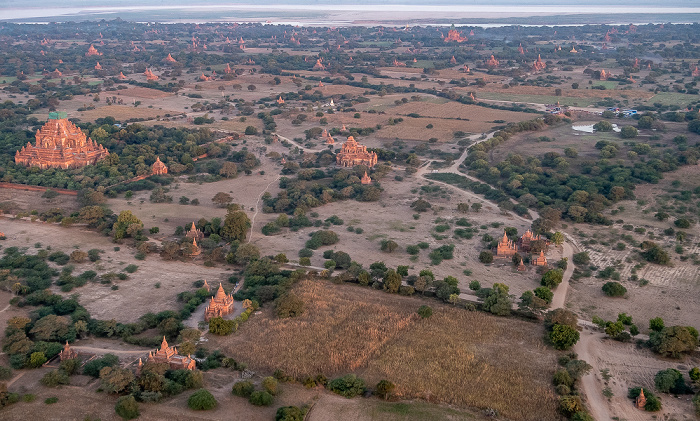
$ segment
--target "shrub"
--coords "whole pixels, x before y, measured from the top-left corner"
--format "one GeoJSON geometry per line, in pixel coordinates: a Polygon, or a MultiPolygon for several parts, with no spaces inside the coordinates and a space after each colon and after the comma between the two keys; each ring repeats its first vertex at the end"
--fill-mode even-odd
{"type": "Polygon", "coordinates": [[[389,397],[395,388],[395,384],[388,380],[381,380],[376,387],[376,394],[380,397],[386,399],[389,397]]]}
{"type": "Polygon", "coordinates": [[[236,328],[236,322],[232,320],[227,320],[220,317],[216,317],[209,320],[209,331],[214,334],[221,336],[230,335],[236,328]]]}
{"type": "Polygon", "coordinates": [[[250,403],[257,406],[268,406],[272,404],[273,400],[273,396],[266,391],[255,391],[250,395],[249,400],[250,403]]]}
{"type": "Polygon", "coordinates": [[[12,378],[13,373],[11,368],[7,367],[0,366],[0,380],[7,380],[11,378],[12,378]]]}
{"type": "Polygon", "coordinates": [[[544,274],[541,279],[541,285],[546,287],[550,289],[554,289],[562,282],[563,278],[563,271],[560,269],[551,269],[544,274]]]}
{"type": "Polygon", "coordinates": [[[124,270],[128,273],[133,273],[137,271],[139,266],[134,264],[129,264],[124,270]]]}
{"type": "Polygon", "coordinates": [[[422,317],[420,318],[429,318],[432,314],[433,312],[431,307],[426,305],[423,305],[418,309],[417,313],[422,317]]]}
{"type": "Polygon", "coordinates": [[[472,280],[474,281],[470,281],[469,286],[468,286],[470,290],[475,291],[479,291],[481,288],[480,282],[476,280],[472,280]]]}
{"type": "Polygon", "coordinates": [[[534,295],[539,298],[543,300],[548,304],[550,304],[553,298],[553,293],[549,288],[544,286],[540,286],[540,287],[534,289],[534,295]]]}
{"type": "Polygon", "coordinates": [[[188,400],[188,407],[194,410],[209,410],[215,408],[217,405],[217,401],[211,393],[205,389],[199,389],[192,394],[188,400]]]}
{"type": "Polygon", "coordinates": [[[249,398],[253,392],[255,388],[252,382],[245,380],[246,381],[241,381],[234,384],[232,388],[232,394],[242,397],[249,398]]]}
{"type": "Polygon", "coordinates": [[[276,395],[278,390],[278,382],[274,377],[270,376],[269,377],[265,377],[262,381],[262,386],[265,390],[267,392],[272,395],[276,395]]]}
{"type": "Polygon", "coordinates": [[[289,292],[276,299],[275,303],[275,307],[277,314],[279,318],[295,317],[303,314],[305,309],[305,305],[303,301],[291,292],[289,292]]]}
{"type": "Polygon", "coordinates": [[[681,394],[686,392],[688,388],[684,381],[682,373],[678,370],[670,368],[657,372],[654,379],[656,389],[663,393],[668,393],[681,394]]]}
{"type": "Polygon", "coordinates": [[[275,421],[303,421],[305,413],[299,408],[295,406],[287,406],[285,407],[280,407],[277,411],[275,417],[275,421]]]}
{"type": "Polygon", "coordinates": [[[488,264],[493,262],[493,256],[492,252],[488,251],[482,251],[479,255],[479,260],[481,263],[488,264]]]}
{"type": "Polygon", "coordinates": [[[55,387],[61,385],[65,385],[70,384],[70,380],[69,376],[65,372],[58,370],[52,370],[44,375],[40,382],[45,386],[50,387],[55,387]]]}
{"type": "Polygon", "coordinates": [[[574,328],[567,325],[555,324],[552,329],[549,335],[549,338],[554,347],[557,349],[563,350],[568,349],[574,345],[579,339],[580,335],[578,331],[574,328]]]}
{"type": "Polygon", "coordinates": [[[365,382],[353,374],[349,374],[333,380],[329,383],[329,388],[331,391],[347,398],[351,398],[363,393],[365,388],[365,382]]]}
{"type": "Polygon", "coordinates": [[[604,284],[602,288],[603,292],[608,296],[613,297],[620,297],[625,295],[627,291],[625,287],[618,282],[612,281],[604,284]]]}
{"type": "Polygon", "coordinates": [[[56,397],[51,397],[44,400],[45,404],[53,404],[58,402],[58,398],[56,397]]]}
{"type": "Polygon", "coordinates": [[[138,405],[133,395],[129,395],[127,396],[123,396],[118,399],[115,405],[115,412],[122,418],[126,420],[136,419],[140,415],[138,405]]]}

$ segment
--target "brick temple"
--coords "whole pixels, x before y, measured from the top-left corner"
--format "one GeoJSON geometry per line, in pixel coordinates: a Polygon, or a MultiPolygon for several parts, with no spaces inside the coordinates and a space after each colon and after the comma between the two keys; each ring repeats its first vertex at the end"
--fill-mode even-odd
{"type": "Polygon", "coordinates": [[[234,310],[234,300],[232,294],[226,294],[220,282],[220,285],[215,296],[211,298],[209,305],[205,308],[205,321],[208,321],[213,318],[220,317],[232,313],[234,310]]]}
{"type": "Polygon", "coordinates": [[[157,157],[155,162],[154,163],[151,167],[152,174],[155,175],[165,175],[168,173],[168,169],[166,165],[157,157]]]}
{"type": "MultiPolygon", "coordinates": [[[[196,368],[196,362],[189,356],[186,357],[178,354],[176,347],[170,347],[167,342],[164,335],[160,349],[149,353],[147,362],[158,363],[167,363],[171,369],[176,370],[180,369],[193,370],[196,368]]],[[[139,369],[142,366],[141,361],[139,361],[139,369]]]]}
{"type": "Polygon", "coordinates": [[[19,165],[38,167],[42,169],[55,168],[60,168],[64,169],[81,167],[94,164],[110,154],[105,148],[86,136],[82,131],[66,118],[65,113],[53,112],[49,114],[49,119],[43,127],[36,132],[36,142],[33,146],[30,142],[15,154],[15,163],[19,165]]]}
{"type": "Polygon", "coordinates": [[[355,140],[353,136],[349,136],[343,145],[341,151],[336,155],[337,164],[343,167],[351,167],[357,165],[365,165],[370,168],[377,164],[377,154],[374,152],[368,152],[366,146],[360,144],[355,140]]]}

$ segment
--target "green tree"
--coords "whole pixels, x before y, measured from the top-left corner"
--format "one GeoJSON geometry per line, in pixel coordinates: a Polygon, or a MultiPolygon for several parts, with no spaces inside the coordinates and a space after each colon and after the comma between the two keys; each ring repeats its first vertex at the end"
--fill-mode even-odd
{"type": "Polygon", "coordinates": [[[215,194],[211,201],[220,207],[225,207],[231,203],[232,203],[233,199],[233,198],[230,194],[223,192],[219,192],[215,194]]]}
{"type": "Polygon", "coordinates": [[[638,133],[638,129],[632,126],[624,126],[623,128],[622,126],[620,133],[620,137],[624,139],[629,139],[637,137],[638,133]]]}
{"type": "Polygon", "coordinates": [[[379,397],[384,399],[388,399],[393,392],[395,388],[395,384],[388,380],[384,379],[377,384],[376,389],[376,393],[379,397]]]}
{"type": "Polygon", "coordinates": [[[421,317],[422,318],[429,318],[432,314],[433,312],[431,307],[426,305],[422,305],[418,310],[417,312],[421,317]]]}
{"type": "Polygon", "coordinates": [[[117,394],[122,392],[127,389],[127,388],[134,379],[134,375],[130,370],[117,367],[105,367],[100,370],[101,387],[108,393],[112,393],[117,394]]]}
{"type": "Polygon", "coordinates": [[[230,209],[227,213],[220,235],[224,239],[228,241],[232,241],[236,240],[241,242],[246,239],[247,233],[251,226],[251,222],[246,213],[240,210],[236,210],[230,209]]]}
{"type": "Polygon", "coordinates": [[[656,332],[661,332],[664,328],[665,327],[663,319],[660,317],[656,317],[658,318],[654,318],[650,319],[649,324],[649,329],[656,332]]]}
{"type": "Polygon", "coordinates": [[[29,367],[33,368],[37,368],[41,366],[45,363],[46,363],[47,359],[44,353],[45,352],[34,352],[30,355],[29,362],[29,367]]]}
{"type": "Polygon", "coordinates": [[[386,273],[384,277],[384,288],[386,292],[393,293],[397,293],[401,285],[401,280],[402,282],[401,276],[392,269],[389,269],[386,273]]]}
{"type": "Polygon", "coordinates": [[[209,331],[216,335],[223,336],[231,334],[235,330],[236,326],[236,322],[232,320],[226,320],[221,317],[215,317],[209,320],[209,331]]]}
{"type": "Polygon", "coordinates": [[[385,252],[391,253],[397,249],[398,245],[395,241],[391,240],[382,240],[381,243],[381,250],[385,252]]]}
{"type": "Polygon", "coordinates": [[[541,279],[541,285],[548,287],[549,289],[553,289],[557,287],[561,283],[563,279],[563,271],[560,269],[551,269],[544,274],[541,279]]]}
{"type": "Polygon", "coordinates": [[[273,396],[266,391],[254,391],[249,398],[249,402],[254,405],[259,406],[268,406],[272,404],[273,400],[273,396]]]}
{"type": "Polygon", "coordinates": [[[547,304],[551,304],[553,297],[553,293],[549,288],[544,286],[541,286],[534,289],[534,295],[542,300],[547,304]]]}
{"type": "Polygon", "coordinates": [[[694,351],[698,346],[698,331],[692,328],[684,326],[672,326],[663,328],[659,333],[655,331],[651,332],[649,342],[651,346],[652,350],[666,357],[681,358],[683,354],[694,351]]]}
{"type": "Polygon", "coordinates": [[[479,255],[479,261],[485,264],[488,264],[493,262],[493,256],[492,252],[488,251],[482,251],[479,255]]]}
{"type": "Polygon", "coordinates": [[[133,395],[126,395],[128,396],[123,396],[118,399],[115,405],[115,412],[122,418],[126,420],[136,419],[140,414],[137,403],[133,395]]]}
{"type": "Polygon", "coordinates": [[[613,297],[620,297],[625,295],[627,291],[625,287],[618,282],[612,281],[604,284],[602,288],[603,292],[608,296],[613,297]]]}
{"type": "Polygon", "coordinates": [[[130,210],[125,210],[120,213],[115,224],[114,223],[112,231],[114,240],[118,240],[126,237],[135,235],[139,231],[143,229],[143,224],[130,210]]]}
{"type": "Polygon", "coordinates": [[[656,389],[663,393],[669,393],[673,392],[676,393],[679,391],[683,393],[686,387],[682,373],[678,370],[671,368],[663,370],[656,373],[654,380],[656,389]]]}
{"type": "Polygon", "coordinates": [[[512,299],[509,294],[509,288],[507,285],[499,283],[495,283],[491,289],[490,293],[485,297],[483,306],[484,310],[500,316],[506,316],[510,314],[512,306],[512,299]]]}
{"type": "Polygon", "coordinates": [[[187,403],[189,408],[195,410],[211,410],[217,406],[217,402],[214,396],[207,390],[202,388],[194,392],[189,398],[187,403]]]}
{"type": "Polygon", "coordinates": [[[270,376],[267,376],[269,377],[265,377],[262,381],[262,386],[265,391],[272,395],[276,395],[278,392],[278,382],[274,377],[270,376]]]}
{"type": "Polygon", "coordinates": [[[286,406],[284,407],[280,407],[277,411],[275,417],[275,421],[303,421],[305,413],[299,408],[295,406],[286,406]]]}
{"type": "Polygon", "coordinates": [[[305,308],[305,304],[301,299],[291,292],[287,292],[275,300],[275,309],[279,318],[295,317],[300,315],[304,313],[305,308]]]}
{"type": "Polygon", "coordinates": [[[252,382],[247,380],[237,382],[233,385],[232,389],[232,393],[237,396],[248,398],[254,392],[255,388],[252,382]]]}
{"type": "Polygon", "coordinates": [[[549,334],[549,339],[550,341],[556,349],[564,350],[570,348],[579,340],[580,336],[579,332],[574,328],[567,325],[555,324],[549,334]]]}
{"type": "Polygon", "coordinates": [[[601,120],[601,121],[595,124],[594,124],[593,128],[595,131],[608,132],[613,130],[613,127],[611,123],[605,120],[601,120]]]}
{"type": "Polygon", "coordinates": [[[328,386],[331,391],[347,398],[351,398],[364,393],[365,387],[365,382],[360,378],[353,374],[349,374],[342,377],[337,378],[329,382],[328,386]]]}
{"type": "Polygon", "coordinates": [[[557,246],[561,246],[564,242],[564,235],[560,232],[558,231],[553,234],[551,239],[553,243],[557,246]]]}

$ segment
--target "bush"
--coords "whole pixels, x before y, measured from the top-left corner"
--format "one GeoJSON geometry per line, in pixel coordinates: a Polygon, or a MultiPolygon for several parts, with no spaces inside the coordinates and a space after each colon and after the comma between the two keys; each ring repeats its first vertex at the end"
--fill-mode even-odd
{"type": "Polygon", "coordinates": [[[262,386],[265,390],[267,392],[272,395],[276,395],[278,391],[278,382],[274,377],[270,376],[269,377],[265,377],[262,381],[262,386]]]}
{"type": "Polygon", "coordinates": [[[566,325],[555,324],[549,334],[550,341],[556,349],[563,350],[568,349],[574,345],[579,339],[580,335],[578,331],[574,328],[570,326],[566,325]]]}
{"type": "Polygon", "coordinates": [[[383,399],[387,399],[395,389],[395,384],[388,380],[381,380],[376,387],[376,394],[383,399]]]}
{"type": "Polygon", "coordinates": [[[305,413],[299,408],[295,406],[287,406],[285,407],[280,407],[277,411],[275,417],[275,421],[303,421],[305,413]]]}
{"type": "Polygon", "coordinates": [[[621,138],[625,139],[629,139],[637,137],[638,133],[638,131],[635,127],[631,126],[625,126],[621,128],[620,134],[621,138]]]}
{"type": "Polygon", "coordinates": [[[493,256],[492,252],[488,251],[482,251],[479,255],[479,260],[481,263],[488,264],[493,262],[493,256]]]}
{"type": "Polygon", "coordinates": [[[625,287],[618,282],[612,281],[604,284],[602,288],[603,292],[608,296],[613,297],[620,297],[625,295],[627,291],[625,287]]]}
{"type": "Polygon", "coordinates": [[[543,300],[549,305],[552,301],[553,297],[553,293],[549,288],[544,286],[541,286],[534,289],[534,295],[539,298],[543,300]]]}
{"type": "Polygon", "coordinates": [[[8,380],[13,377],[13,372],[11,368],[7,367],[0,366],[0,380],[8,380]]]}
{"type": "Polygon", "coordinates": [[[44,376],[40,381],[42,385],[49,387],[55,387],[61,385],[66,385],[70,384],[70,380],[69,376],[65,372],[58,370],[52,370],[44,375],[44,376]]]}
{"type": "Polygon", "coordinates": [[[433,312],[431,307],[426,305],[422,305],[418,310],[417,312],[420,316],[422,318],[429,318],[432,314],[433,312]]]}
{"type": "Polygon", "coordinates": [[[140,415],[138,405],[133,395],[129,395],[127,396],[123,396],[118,399],[115,405],[115,412],[122,418],[126,420],[136,419],[140,415]]]}
{"type": "Polygon", "coordinates": [[[199,389],[191,395],[188,401],[188,407],[194,410],[209,410],[215,408],[217,405],[217,401],[211,393],[205,389],[199,389]]]}
{"type": "Polygon", "coordinates": [[[349,374],[331,381],[328,386],[331,391],[347,398],[351,398],[364,393],[365,387],[365,382],[353,374],[349,374]]]}
{"type": "Polygon", "coordinates": [[[550,289],[554,289],[562,282],[563,278],[563,271],[560,269],[551,269],[544,274],[541,279],[541,285],[546,287],[550,289]]]}
{"type": "Polygon", "coordinates": [[[268,406],[272,404],[273,400],[273,396],[266,391],[255,391],[250,395],[249,400],[250,403],[257,406],[268,406]]]}
{"type": "Polygon", "coordinates": [[[254,392],[255,388],[252,382],[245,380],[246,381],[241,381],[234,384],[232,388],[232,394],[242,397],[248,398],[254,392]]]}
{"type": "Polygon", "coordinates": [[[667,393],[682,394],[687,392],[689,388],[687,386],[680,371],[675,369],[669,368],[669,369],[658,371],[654,379],[656,389],[663,393],[667,393]]]}
{"type": "Polygon", "coordinates": [[[129,264],[124,270],[128,273],[133,273],[137,271],[139,266],[134,264],[129,264]]]}
{"type": "Polygon", "coordinates": [[[295,317],[303,314],[305,309],[305,305],[303,301],[291,292],[289,292],[276,299],[275,303],[275,307],[277,314],[279,318],[295,317]]]}
{"type": "Polygon", "coordinates": [[[209,320],[209,331],[214,334],[221,336],[230,335],[236,328],[236,322],[233,320],[227,320],[220,317],[216,317],[209,320]]]}

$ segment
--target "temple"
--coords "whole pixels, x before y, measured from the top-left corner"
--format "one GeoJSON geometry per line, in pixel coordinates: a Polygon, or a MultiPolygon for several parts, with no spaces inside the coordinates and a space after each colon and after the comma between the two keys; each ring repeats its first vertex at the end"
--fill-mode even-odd
{"type": "Polygon", "coordinates": [[[173,63],[177,63],[177,60],[176,60],[172,57],[170,53],[169,53],[167,57],[163,60],[166,62],[173,63]]]}
{"type": "Polygon", "coordinates": [[[153,351],[149,352],[148,358],[148,362],[155,363],[167,363],[171,369],[176,370],[180,369],[193,370],[196,368],[196,362],[188,356],[186,357],[178,354],[177,349],[169,346],[164,335],[160,350],[153,351]]]}
{"type": "Polygon", "coordinates": [[[99,53],[97,49],[91,44],[88,50],[85,54],[85,56],[94,56],[96,55],[101,56],[102,54],[103,53],[99,53]]]}
{"type": "Polygon", "coordinates": [[[94,65],[95,70],[103,70],[103,69],[100,63],[99,64],[99,60],[95,66],[94,65]]]}
{"type": "Polygon", "coordinates": [[[336,155],[337,164],[343,167],[351,167],[357,165],[365,165],[370,168],[377,164],[377,154],[374,152],[368,152],[365,146],[358,143],[353,136],[349,136],[347,140],[343,145],[341,151],[336,155]]]}
{"type": "Polygon", "coordinates": [[[490,55],[492,56],[486,61],[486,65],[490,67],[498,67],[500,63],[499,62],[497,59],[495,59],[494,55],[490,55]]]}
{"type": "Polygon", "coordinates": [[[212,297],[210,302],[205,311],[205,321],[208,321],[213,318],[231,314],[234,310],[234,300],[231,294],[226,294],[220,282],[220,285],[214,297],[212,297]]]}
{"type": "Polygon", "coordinates": [[[515,243],[507,237],[507,234],[504,230],[504,236],[498,244],[496,250],[496,256],[504,258],[511,258],[517,251],[517,247],[515,243]]]}
{"type": "Polygon", "coordinates": [[[277,102],[278,105],[283,105],[285,102],[280,95],[279,97],[276,102],[277,102]]]}
{"type": "Polygon", "coordinates": [[[536,235],[529,230],[527,230],[521,237],[519,241],[519,249],[525,252],[529,252],[531,248],[533,241],[538,241],[541,239],[539,235],[536,235]]]}
{"type": "Polygon", "coordinates": [[[190,238],[201,241],[204,237],[204,233],[196,227],[195,223],[193,221],[190,230],[186,233],[186,238],[190,238]]]}
{"type": "Polygon", "coordinates": [[[610,73],[606,73],[605,69],[601,70],[599,80],[606,80],[610,77],[610,73]]]}
{"type": "Polygon", "coordinates": [[[643,388],[640,388],[640,393],[635,400],[635,407],[639,409],[644,409],[644,408],[646,404],[647,400],[644,394],[643,388]]]}
{"type": "Polygon", "coordinates": [[[520,42],[518,49],[519,54],[523,55],[525,52],[523,48],[521,43],[520,42]]]}
{"type": "Polygon", "coordinates": [[[538,55],[538,59],[534,62],[532,69],[533,72],[538,72],[544,70],[546,67],[546,65],[543,61],[542,63],[541,57],[542,56],[538,55]]]}
{"type": "Polygon", "coordinates": [[[363,176],[361,179],[361,184],[366,185],[371,184],[372,182],[371,178],[368,175],[366,171],[365,171],[363,176]]]}
{"type": "Polygon", "coordinates": [[[45,169],[50,168],[77,168],[93,164],[110,154],[105,148],[86,136],[82,131],[66,118],[65,113],[51,112],[47,122],[36,134],[36,145],[29,143],[15,154],[15,164],[45,169]]]}
{"type": "Polygon", "coordinates": [[[59,360],[61,361],[73,359],[77,358],[78,356],[77,352],[70,348],[68,341],[66,341],[66,343],[63,349],[59,354],[59,360]]]}
{"type": "Polygon", "coordinates": [[[572,46],[572,48],[570,52],[571,53],[578,53],[578,50],[575,49],[575,46],[572,46]]]}
{"type": "Polygon", "coordinates": [[[147,69],[144,73],[147,79],[147,81],[155,81],[159,79],[159,77],[153,73],[152,72],[150,69],[147,69]]]}
{"type": "Polygon", "coordinates": [[[541,250],[539,256],[536,257],[532,259],[531,263],[535,266],[547,266],[547,260],[545,256],[544,257],[544,252],[545,251],[541,250]]]}
{"type": "Polygon", "coordinates": [[[696,64],[696,66],[695,68],[692,72],[692,76],[695,77],[700,77],[700,70],[696,64]]]}
{"type": "Polygon", "coordinates": [[[448,36],[444,38],[444,42],[448,42],[452,41],[455,42],[460,43],[464,42],[468,40],[466,37],[462,36],[462,34],[453,27],[453,29],[448,30],[448,36]]]}
{"type": "Polygon", "coordinates": [[[155,162],[154,163],[151,168],[151,171],[153,175],[165,175],[168,173],[168,169],[166,165],[157,157],[155,162]]]}
{"type": "Polygon", "coordinates": [[[322,62],[322,58],[319,58],[313,67],[313,70],[325,70],[326,67],[325,66],[322,62]]]}

